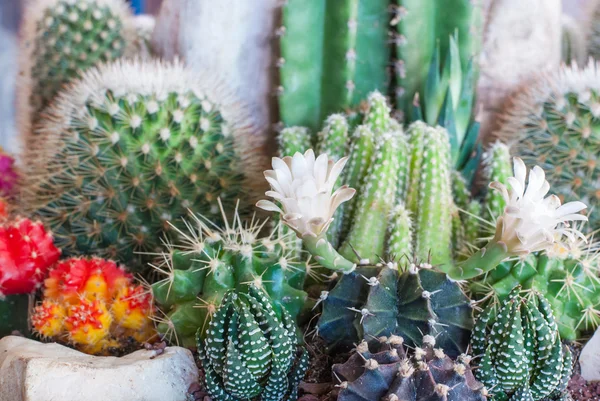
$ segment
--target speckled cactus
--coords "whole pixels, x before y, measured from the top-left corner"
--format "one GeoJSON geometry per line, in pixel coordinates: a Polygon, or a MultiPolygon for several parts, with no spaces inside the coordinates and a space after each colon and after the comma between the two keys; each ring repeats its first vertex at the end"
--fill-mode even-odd
{"type": "Polygon", "coordinates": [[[64,91],[46,114],[36,139],[28,142],[29,151],[23,163],[27,168],[23,194],[23,204],[27,211],[38,215],[52,228],[58,243],[67,254],[93,253],[120,261],[131,267],[141,266],[148,254],[160,251],[162,238],[173,231],[168,223],[186,215],[189,209],[210,216],[219,217],[218,197],[227,209],[232,209],[238,197],[250,202],[262,181],[249,178],[262,174],[261,157],[263,143],[245,109],[211,76],[198,76],[179,64],[170,65],[157,62],[128,62],[122,61],[88,72],[79,83],[64,91]]]}
{"type": "Polygon", "coordinates": [[[387,69],[390,62],[390,55],[388,31],[390,0],[374,0],[366,1],[352,0],[330,1],[320,0],[308,2],[301,0],[289,0],[283,7],[283,22],[279,29],[281,57],[278,61],[280,73],[279,103],[281,120],[285,126],[306,126],[317,132],[321,127],[321,123],[329,114],[341,112],[356,106],[373,90],[387,91],[390,79],[387,69]]]}
{"type": "Polygon", "coordinates": [[[204,383],[211,398],[216,401],[230,401],[256,399],[267,401],[295,401],[298,397],[298,386],[308,367],[308,352],[297,344],[294,322],[284,308],[278,313],[273,309],[267,296],[255,287],[249,286],[247,294],[231,291],[226,294],[207,330],[198,329],[197,345],[205,374],[204,383]]]}
{"type": "Polygon", "coordinates": [[[127,55],[133,55],[136,32],[131,11],[124,0],[37,0],[29,3],[25,9],[21,43],[22,51],[19,79],[19,113],[21,134],[26,137],[32,134],[32,128],[39,120],[40,114],[50,103],[63,86],[78,78],[87,70],[102,63],[113,61],[127,55]]]}
{"type": "Polygon", "coordinates": [[[490,306],[481,313],[473,331],[472,350],[475,355],[483,355],[476,377],[488,388],[495,399],[514,401],[556,399],[565,391],[572,369],[572,358],[570,350],[562,343],[551,308],[547,300],[540,293],[532,292],[527,300],[519,295],[520,288],[515,288],[501,304],[490,306]]]}
{"type": "Polygon", "coordinates": [[[131,340],[141,343],[157,338],[152,321],[153,314],[152,297],[148,290],[142,286],[134,283],[132,276],[114,262],[97,258],[71,258],[60,262],[52,269],[44,282],[44,296],[41,303],[35,307],[31,317],[32,326],[40,337],[53,341],[65,341],[88,354],[109,354],[111,348],[125,347],[131,340]]]}
{"type": "Polygon", "coordinates": [[[403,338],[398,336],[379,337],[371,346],[363,340],[356,348],[356,352],[343,364],[337,364],[333,366],[334,377],[338,383],[338,401],[378,401],[382,400],[399,401],[409,400],[418,401],[485,401],[488,390],[474,378],[472,369],[470,365],[472,357],[462,353],[455,361],[447,356],[443,348],[435,348],[437,342],[433,336],[425,336],[422,341],[423,347],[417,347],[411,352],[405,347],[403,338]]]}
{"type": "MultiPolygon", "coordinates": [[[[548,173],[548,181],[552,183],[554,192],[566,200],[580,200],[589,205],[597,205],[600,200],[600,164],[597,159],[600,152],[600,66],[592,62],[586,68],[566,67],[554,73],[544,76],[518,96],[514,100],[504,119],[504,123],[498,133],[500,139],[516,142],[511,152],[522,157],[526,163],[539,165],[548,173]]],[[[592,208],[590,218],[590,230],[600,228],[599,212],[592,208]]]]}
{"type": "Polygon", "coordinates": [[[198,328],[204,331],[227,292],[233,290],[246,294],[251,286],[265,290],[278,317],[285,313],[295,320],[305,304],[308,295],[302,290],[307,272],[307,265],[293,254],[296,236],[292,233],[284,237],[271,236],[259,238],[259,233],[267,222],[255,221],[250,225],[242,224],[239,215],[235,215],[224,229],[218,229],[206,218],[198,216],[184,224],[188,228],[180,234],[181,241],[171,246],[170,252],[162,255],[162,262],[154,267],[164,278],[152,285],[155,300],[162,310],[162,316],[158,318],[158,330],[169,342],[193,347],[198,328]]]}

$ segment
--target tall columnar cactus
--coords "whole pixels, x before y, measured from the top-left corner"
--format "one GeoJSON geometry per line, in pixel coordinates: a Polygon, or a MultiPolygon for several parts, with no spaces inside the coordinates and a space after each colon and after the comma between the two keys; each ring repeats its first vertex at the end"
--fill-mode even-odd
{"type": "Polygon", "coordinates": [[[226,208],[233,208],[237,197],[242,197],[248,201],[254,196],[255,186],[262,182],[250,178],[261,173],[261,151],[263,143],[245,109],[211,76],[197,76],[179,64],[170,65],[157,62],[118,62],[86,73],[82,80],[62,93],[57,101],[48,111],[37,133],[38,137],[26,143],[30,149],[24,162],[27,177],[23,191],[23,204],[27,211],[38,215],[51,226],[58,243],[67,254],[94,252],[101,256],[115,259],[134,268],[146,257],[137,253],[154,253],[160,248],[162,237],[172,231],[167,221],[177,221],[191,210],[208,215],[218,216],[217,198],[221,198],[226,208]]]}
{"type": "Polygon", "coordinates": [[[437,342],[433,336],[425,336],[422,342],[424,348],[416,347],[413,352],[406,350],[403,337],[395,336],[379,337],[371,346],[363,340],[356,348],[356,352],[343,364],[334,364],[333,370],[338,386],[338,401],[420,400],[459,401],[485,401],[488,390],[474,378],[470,364],[472,357],[462,353],[455,361],[447,356],[443,348],[434,348],[437,342]]]}
{"type": "MultiPolygon", "coordinates": [[[[600,200],[600,164],[597,159],[600,152],[600,66],[592,62],[585,68],[565,67],[559,71],[542,77],[535,83],[515,98],[505,117],[503,125],[498,133],[499,138],[516,142],[511,152],[522,157],[525,162],[540,165],[547,173],[556,194],[567,200],[579,199],[591,206],[597,205],[600,200]]],[[[593,207],[590,216],[590,229],[597,229],[600,225],[599,215],[593,207]]]]}
{"type": "Polygon", "coordinates": [[[204,384],[211,398],[216,401],[230,401],[256,399],[267,401],[295,401],[298,397],[298,386],[308,367],[308,352],[297,344],[294,321],[284,308],[278,314],[273,308],[267,296],[254,286],[250,286],[247,293],[229,292],[224,297],[207,330],[198,329],[197,340],[198,349],[205,373],[204,384]]]}
{"type": "Polygon", "coordinates": [[[563,345],[548,301],[539,293],[533,292],[527,300],[518,295],[520,288],[515,288],[501,304],[491,306],[482,312],[473,331],[472,346],[474,355],[483,355],[476,377],[489,389],[494,398],[512,401],[554,399],[564,394],[572,369],[572,359],[570,349],[563,345]]]}
{"type": "Polygon", "coordinates": [[[15,221],[8,221],[0,226],[0,337],[11,334],[11,332],[17,330],[24,334],[28,334],[28,320],[31,301],[30,296],[42,283],[50,267],[57,262],[60,256],[60,251],[54,245],[52,236],[40,222],[33,222],[27,219],[19,219],[15,221]]]}
{"type": "Polygon", "coordinates": [[[389,0],[316,0],[308,2],[301,0],[289,0],[283,7],[283,24],[278,31],[280,38],[281,57],[278,63],[280,74],[279,100],[281,119],[285,126],[303,125],[317,132],[322,121],[329,115],[357,106],[368,93],[376,89],[386,91],[390,80],[387,68],[390,62],[390,50],[388,44],[389,0]]]}
{"type": "Polygon", "coordinates": [[[84,71],[105,62],[113,61],[127,55],[133,55],[136,33],[130,9],[124,0],[34,0],[27,5],[23,22],[22,41],[22,52],[19,79],[19,114],[22,135],[26,137],[32,134],[32,128],[39,120],[40,114],[59,92],[63,86],[80,77],[84,71]]]}
{"type": "MultiPolygon", "coordinates": [[[[498,182],[508,186],[508,178],[512,176],[512,169],[510,151],[509,147],[501,142],[495,141],[487,150],[483,156],[483,174],[487,183],[498,182]]],[[[504,213],[506,202],[500,192],[488,188],[483,202],[485,215],[490,221],[493,221],[504,213]]]]}
{"type": "Polygon", "coordinates": [[[156,270],[167,276],[152,285],[155,300],[162,310],[163,317],[159,317],[158,331],[173,342],[188,346],[193,346],[198,328],[204,331],[227,292],[233,290],[246,294],[251,286],[264,290],[268,295],[273,308],[280,318],[284,313],[295,320],[305,304],[307,294],[302,290],[307,272],[305,263],[294,255],[295,234],[291,233],[284,237],[259,237],[259,233],[266,223],[258,221],[248,226],[242,225],[239,215],[235,215],[224,229],[219,229],[201,215],[186,223],[187,230],[180,233],[181,242],[171,246],[171,251],[162,255],[162,263],[155,266],[156,270]]]}

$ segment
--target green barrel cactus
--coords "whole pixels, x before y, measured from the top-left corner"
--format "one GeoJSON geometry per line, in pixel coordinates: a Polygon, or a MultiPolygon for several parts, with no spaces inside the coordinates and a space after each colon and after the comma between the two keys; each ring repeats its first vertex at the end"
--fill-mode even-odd
{"type": "Polygon", "coordinates": [[[271,306],[279,316],[285,314],[295,321],[305,304],[308,295],[302,290],[307,273],[305,263],[291,255],[295,241],[295,235],[278,238],[274,235],[259,238],[259,233],[267,221],[257,221],[248,226],[241,223],[240,216],[236,214],[224,229],[219,229],[207,218],[198,215],[183,225],[188,229],[180,234],[181,241],[170,246],[171,250],[157,259],[163,261],[153,266],[159,273],[167,276],[152,285],[154,298],[161,311],[157,328],[160,333],[172,342],[188,346],[193,346],[198,328],[204,331],[227,292],[234,290],[239,293],[248,293],[251,287],[259,288],[268,295],[271,306]]]}
{"type": "MultiPolygon", "coordinates": [[[[516,142],[511,152],[523,159],[526,163],[539,165],[546,171],[554,192],[565,200],[580,200],[589,205],[597,205],[600,200],[600,164],[597,159],[600,152],[600,89],[598,85],[600,74],[598,64],[592,63],[581,70],[577,66],[565,67],[555,73],[546,75],[515,98],[504,119],[504,123],[498,133],[499,139],[516,142]]],[[[595,209],[590,211],[590,229],[594,230],[600,227],[599,215],[595,209]]]]}
{"type": "Polygon", "coordinates": [[[281,55],[278,65],[280,73],[279,104],[281,120],[285,126],[306,126],[315,131],[319,130],[321,122],[330,114],[341,112],[356,106],[373,90],[387,91],[390,79],[387,69],[390,59],[389,36],[389,0],[310,0],[289,0],[283,7],[282,25],[279,30],[281,55]]]}
{"type": "Polygon", "coordinates": [[[258,400],[271,401],[295,401],[298,397],[298,386],[308,367],[308,353],[304,348],[297,345],[295,326],[292,319],[283,308],[279,315],[272,307],[267,297],[257,288],[250,286],[247,293],[227,292],[206,331],[198,329],[197,344],[205,374],[204,383],[211,398],[216,401],[258,400]]]}
{"type": "Polygon", "coordinates": [[[124,56],[133,56],[135,52],[134,46],[137,36],[132,13],[125,0],[37,0],[29,3],[25,9],[22,37],[22,54],[19,78],[19,115],[22,135],[26,137],[32,134],[35,124],[39,122],[40,114],[50,103],[63,87],[79,77],[87,70],[102,63],[114,61],[124,56]]]}
{"type": "Polygon", "coordinates": [[[436,348],[436,338],[427,335],[422,340],[423,348],[417,347],[412,352],[407,350],[402,337],[397,336],[379,337],[374,343],[360,342],[355,351],[345,363],[333,365],[333,371],[339,390],[338,401],[420,400],[461,401],[485,401],[488,390],[474,378],[473,371],[470,365],[472,357],[463,353],[454,360],[446,355],[443,348],[436,348]]]}
{"type": "Polygon", "coordinates": [[[480,315],[473,331],[472,350],[475,355],[483,355],[476,377],[488,388],[495,399],[510,401],[556,399],[564,393],[572,371],[572,358],[570,350],[562,343],[549,302],[540,294],[533,291],[527,300],[519,295],[520,288],[515,288],[503,302],[488,307],[480,315]]]}
{"type": "Polygon", "coordinates": [[[162,237],[173,232],[168,222],[177,221],[191,210],[209,216],[219,217],[218,197],[227,210],[232,210],[237,198],[252,198],[258,181],[250,178],[262,173],[261,159],[262,139],[244,108],[219,86],[214,76],[199,77],[181,65],[156,62],[131,62],[123,61],[88,72],[78,83],[62,93],[57,101],[47,112],[34,140],[27,141],[28,153],[24,161],[26,182],[23,191],[23,206],[26,212],[39,216],[53,230],[57,242],[67,255],[93,253],[125,263],[129,266],[139,266],[162,248],[162,237]]]}

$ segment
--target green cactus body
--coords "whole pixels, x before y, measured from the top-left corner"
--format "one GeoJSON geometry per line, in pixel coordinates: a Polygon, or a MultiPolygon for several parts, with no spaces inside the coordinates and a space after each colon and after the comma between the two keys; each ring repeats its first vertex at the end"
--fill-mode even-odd
{"type": "Polygon", "coordinates": [[[291,255],[294,237],[275,239],[269,237],[259,238],[258,233],[265,223],[256,221],[253,226],[245,227],[241,225],[239,216],[235,216],[226,229],[215,229],[210,222],[200,216],[193,221],[185,224],[189,231],[180,233],[183,242],[172,247],[172,251],[162,256],[163,263],[156,265],[156,270],[167,277],[153,284],[152,288],[156,303],[160,306],[164,318],[158,326],[159,333],[175,338],[178,342],[187,345],[193,344],[197,328],[205,329],[213,314],[227,292],[233,290],[246,294],[251,286],[259,288],[268,295],[273,308],[280,318],[284,312],[295,320],[303,308],[307,298],[306,293],[302,290],[306,276],[305,264],[291,255]]]}
{"type": "MultiPolygon", "coordinates": [[[[153,253],[160,249],[162,236],[173,231],[167,221],[177,221],[191,209],[205,215],[219,217],[218,198],[231,210],[241,193],[245,178],[263,169],[251,157],[258,157],[259,151],[253,147],[253,127],[242,109],[219,98],[219,92],[212,91],[181,66],[152,63],[119,63],[89,73],[77,85],[61,94],[59,100],[49,111],[37,139],[27,144],[30,149],[24,164],[28,166],[23,203],[29,212],[40,216],[54,231],[57,242],[66,254],[94,253],[138,267],[145,258],[137,253],[153,253]]],[[[246,199],[257,195],[247,191],[246,199]]]]}
{"type": "Polygon", "coordinates": [[[443,348],[433,348],[438,343],[432,336],[423,337],[424,348],[416,348],[413,352],[407,351],[402,336],[381,337],[370,344],[363,342],[357,346],[355,351],[345,363],[333,365],[334,376],[340,389],[338,397],[338,401],[378,401],[384,399],[419,400],[472,401],[485,401],[487,391],[482,384],[476,381],[470,366],[471,356],[463,355],[454,360],[447,356],[443,348]]]}
{"type": "Polygon", "coordinates": [[[532,293],[529,300],[519,297],[519,287],[513,290],[499,306],[488,307],[476,323],[472,338],[473,352],[481,352],[483,356],[481,367],[476,373],[477,378],[490,389],[493,396],[498,399],[519,400],[527,399],[536,401],[544,399],[562,388],[562,382],[571,375],[571,359],[570,352],[566,346],[562,345],[555,321],[547,301],[538,293],[532,293]]]}
{"type": "MultiPolygon", "coordinates": [[[[512,169],[512,163],[509,148],[501,142],[495,142],[485,154],[483,160],[485,177],[488,182],[498,182],[508,186],[508,178],[513,176],[512,169]]],[[[493,222],[504,213],[506,202],[499,191],[492,190],[488,190],[484,200],[486,216],[493,222]]]]}
{"type": "Polygon", "coordinates": [[[306,350],[296,345],[296,336],[293,320],[284,309],[279,316],[273,309],[268,298],[257,288],[250,286],[247,293],[228,292],[224,297],[222,303],[206,331],[198,328],[197,345],[205,372],[204,383],[211,398],[217,401],[233,401],[257,398],[267,401],[294,401],[297,397],[297,387],[308,367],[308,355],[306,350]]]}
{"type": "Polygon", "coordinates": [[[281,35],[280,46],[281,50],[280,71],[281,90],[279,102],[282,122],[287,126],[302,125],[317,130],[321,121],[329,114],[343,111],[356,106],[371,91],[377,89],[386,91],[389,84],[387,66],[389,62],[388,32],[388,0],[361,1],[357,0],[332,1],[328,0],[313,0],[308,3],[301,0],[289,0],[283,8],[283,26],[280,31],[281,35]]]}
{"type": "Polygon", "coordinates": [[[412,237],[412,222],[410,214],[404,205],[400,204],[395,207],[391,214],[391,222],[389,229],[387,252],[389,257],[394,259],[399,260],[405,257],[410,259],[413,254],[412,237]]]}
{"type": "Polygon", "coordinates": [[[30,136],[31,127],[39,121],[39,115],[50,103],[64,85],[80,77],[83,72],[102,63],[109,62],[131,54],[136,35],[131,12],[123,0],[83,0],[79,1],[59,0],[37,0],[28,5],[23,24],[23,42],[24,54],[21,64],[22,91],[19,95],[22,131],[25,136],[30,136]]]}
{"type": "MultiPolygon", "coordinates": [[[[597,84],[600,77],[598,64],[590,63],[586,68],[566,67],[552,74],[546,75],[518,96],[504,118],[505,122],[497,134],[499,138],[508,142],[515,142],[512,152],[523,159],[528,165],[538,165],[546,172],[548,181],[552,183],[552,190],[565,201],[579,200],[589,205],[597,205],[600,200],[600,164],[597,159],[600,152],[600,90],[597,84]]],[[[590,216],[590,231],[600,227],[600,215],[593,209],[590,216]]]]}
{"type": "Polygon", "coordinates": [[[30,296],[29,294],[19,294],[4,297],[0,302],[0,321],[2,322],[0,325],[0,338],[10,335],[15,331],[19,332],[23,335],[29,335],[29,324],[30,296]]]}

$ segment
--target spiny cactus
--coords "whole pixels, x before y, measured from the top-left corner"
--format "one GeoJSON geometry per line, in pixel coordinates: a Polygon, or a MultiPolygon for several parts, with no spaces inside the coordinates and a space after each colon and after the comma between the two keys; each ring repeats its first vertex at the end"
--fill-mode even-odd
{"type": "Polygon", "coordinates": [[[0,337],[11,334],[12,330],[19,330],[24,334],[28,334],[28,317],[30,306],[30,296],[42,283],[49,268],[60,258],[60,250],[55,247],[52,236],[40,222],[33,222],[28,219],[18,219],[0,225],[0,337]]]}
{"type": "Polygon", "coordinates": [[[238,196],[251,202],[257,182],[251,178],[263,171],[261,153],[263,141],[243,107],[230,96],[214,77],[196,75],[179,64],[120,61],[86,73],[77,84],[63,92],[56,103],[49,109],[35,140],[28,142],[29,151],[24,161],[27,168],[23,194],[23,204],[27,211],[38,215],[52,227],[58,243],[67,254],[93,253],[123,262],[130,267],[140,266],[145,257],[137,253],[153,253],[159,251],[162,237],[172,231],[167,221],[177,221],[191,209],[206,215],[218,215],[217,198],[221,198],[226,208],[232,208],[238,196]]]}
{"type": "Polygon", "coordinates": [[[445,274],[434,269],[427,263],[415,262],[400,264],[391,262],[383,266],[379,272],[373,267],[364,267],[343,276],[333,290],[322,295],[323,311],[318,323],[318,332],[328,343],[332,349],[346,349],[363,338],[369,340],[380,336],[401,335],[410,346],[418,346],[423,334],[429,334],[437,339],[438,344],[450,355],[455,356],[466,351],[473,322],[473,313],[470,301],[457,283],[447,278],[445,274]]]}
{"type": "Polygon", "coordinates": [[[226,294],[206,331],[198,328],[197,339],[198,349],[205,373],[204,381],[207,391],[214,401],[232,401],[254,399],[269,401],[294,401],[298,398],[297,388],[308,367],[308,355],[305,349],[297,345],[294,321],[284,308],[279,314],[273,309],[270,300],[257,287],[249,286],[247,294],[231,291],[226,294]]]}
{"type": "Polygon", "coordinates": [[[35,307],[31,320],[35,332],[42,338],[57,341],[66,337],[67,342],[75,346],[82,351],[91,354],[106,354],[111,347],[117,348],[127,344],[130,337],[139,343],[150,340],[155,334],[151,318],[153,313],[152,297],[143,286],[134,284],[132,276],[114,262],[97,258],[73,258],[59,262],[44,282],[44,296],[41,303],[35,307]]]}
{"type": "MultiPolygon", "coordinates": [[[[483,174],[487,183],[498,182],[508,185],[508,178],[512,176],[512,164],[509,147],[501,142],[496,141],[487,149],[483,156],[483,174]]],[[[485,217],[491,221],[493,221],[503,214],[506,203],[500,192],[489,189],[485,192],[485,197],[483,201],[485,217]]]]}
{"type": "Polygon", "coordinates": [[[317,132],[322,121],[329,115],[357,106],[369,92],[378,89],[385,92],[389,84],[388,66],[390,58],[388,42],[389,0],[371,0],[367,1],[347,0],[336,1],[320,0],[307,2],[303,0],[289,0],[283,7],[283,26],[277,31],[280,38],[281,57],[278,61],[280,76],[279,101],[281,120],[285,126],[306,126],[317,132]]]}
{"type": "MultiPolygon", "coordinates": [[[[503,140],[516,142],[511,151],[516,155],[521,156],[525,162],[540,165],[546,172],[556,194],[567,200],[580,200],[589,205],[597,205],[600,200],[600,164],[597,159],[600,152],[600,79],[599,66],[591,62],[586,68],[580,69],[576,66],[565,67],[554,73],[545,75],[516,97],[506,115],[498,136],[503,140]]],[[[599,215],[593,207],[590,216],[590,226],[592,230],[600,227],[599,215]]]]}
{"type": "Polygon", "coordinates": [[[560,396],[565,390],[572,367],[571,354],[568,348],[562,344],[550,305],[542,295],[535,292],[527,299],[519,296],[520,288],[516,287],[500,305],[492,305],[482,312],[473,330],[472,345],[474,355],[483,355],[476,377],[489,389],[494,398],[509,401],[553,399],[560,396]]]}
{"type": "Polygon", "coordinates": [[[416,347],[412,353],[405,348],[403,338],[398,336],[381,337],[370,345],[364,341],[357,346],[354,354],[343,364],[333,365],[333,372],[339,388],[337,401],[378,401],[382,400],[399,401],[409,400],[416,401],[485,401],[488,390],[474,378],[470,364],[472,357],[462,353],[455,361],[446,355],[443,348],[434,348],[437,340],[432,336],[427,335],[422,339],[423,348],[416,347]]]}
{"type": "Polygon", "coordinates": [[[133,55],[136,34],[130,9],[124,0],[37,0],[29,3],[25,9],[22,36],[22,47],[23,51],[20,68],[19,114],[22,136],[27,137],[32,134],[32,128],[39,120],[40,114],[59,92],[63,86],[80,77],[83,72],[102,63],[113,61],[127,55],[133,55]]]}
{"type": "Polygon", "coordinates": [[[4,153],[0,146],[0,198],[10,198],[14,197],[17,189],[18,174],[17,171],[14,158],[8,154],[4,153]]]}
{"type": "Polygon", "coordinates": [[[256,221],[244,226],[237,213],[224,229],[218,229],[206,218],[198,215],[184,224],[188,229],[180,233],[181,242],[171,246],[170,252],[162,255],[162,263],[155,265],[156,270],[168,276],[152,285],[155,300],[162,309],[164,317],[158,319],[158,331],[173,342],[187,346],[193,346],[198,328],[203,331],[228,291],[232,289],[245,294],[252,285],[267,292],[274,309],[280,317],[285,311],[295,320],[305,304],[307,294],[302,290],[307,272],[305,263],[293,255],[295,238],[293,232],[285,237],[270,236],[260,238],[259,233],[267,222],[256,221]]]}

